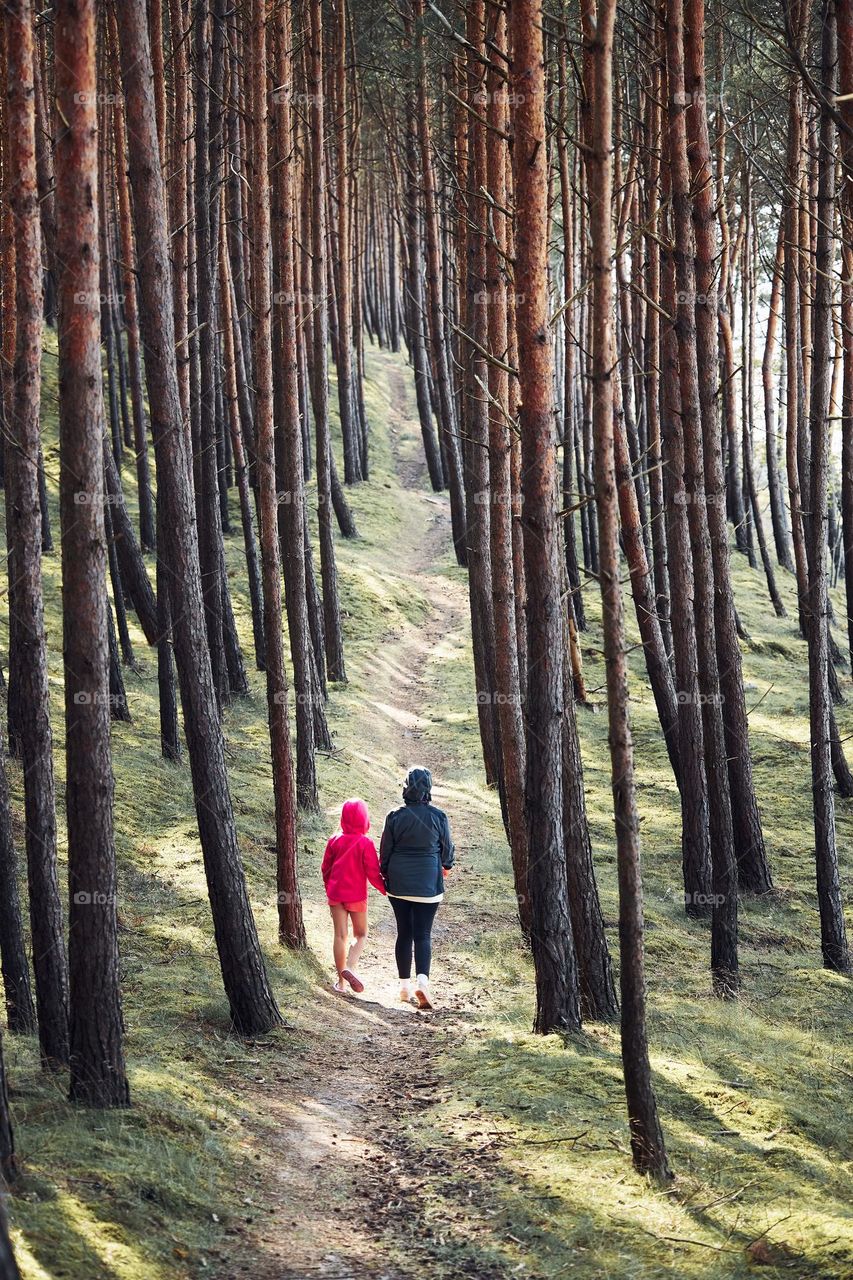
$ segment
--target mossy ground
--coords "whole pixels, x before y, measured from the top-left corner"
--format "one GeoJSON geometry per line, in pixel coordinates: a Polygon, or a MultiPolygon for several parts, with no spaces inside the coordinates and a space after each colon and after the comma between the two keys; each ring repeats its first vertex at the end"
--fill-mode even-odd
{"type": "MultiPolygon", "coordinates": [[[[461,626],[421,655],[430,714],[417,748],[444,761],[446,786],[475,818],[464,839],[453,909],[458,924],[443,943],[442,961],[478,991],[469,1034],[443,1037],[435,1052],[443,1086],[410,1134],[412,1159],[444,1151],[448,1170],[423,1188],[417,1214],[428,1230],[432,1275],[453,1277],[471,1257],[508,1274],[581,1277],[744,1276],[760,1264],[768,1276],[853,1277],[851,982],[821,970],[813,867],[805,647],[797,634],[792,581],[782,574],[788,619],[775,619],[761,576],[735,556],[735,593],[751,641],[743,649],[756,780],[777,892],[742,905],[742,996],[736,1004],[721,1004],[709,994],[707,926],[686,920],[681,905],[678,802],[638,653],[634,653],[633,708],[646,887],[649,1032],[658,1098],[676,1181],[664,1192],[635,1177],[629,1161],[617,1028],[594,1025],[567,1041],[532,1036],[533,976],[513,926],[508,858],[496,797],[483,786],[467,627],[461,626]]],[[[328,711],[338,750],[319,762],[324,813],[302,825],[302,871],[311,954],[291,956],[276,946],[272,804],[262,675],[251,672],[252,694],[225,714],[232,792],[252,900],[287,1027],[253,1044],[230,1035],[211,934],[188,769],[161,761],[157,734],[156,665],[134,626],[139,672],[125,671],[133,723],[113,729],[123,987],[133,1108],[106,1114],[69,1107],[64,1082],[39,1072],[35,1042],[4,1036],[22,1177],[8,1203],[16,1247],[25,1277],[169,1277],[210,1274],[261,1210],[265,1192],[256,1161],[259,1138],[273,1123],[260,1086],[275,1078],[286,1095],[290,1064],[323,1057],[327,921],[317,873],[318,854],[343,796],[364,793],[378,815],[393,802],[402,761],[395,739],[365,725],[364,709],[375,697],[375,672],[394,637],[416,636],[430,609],[425,583],[398,572],[401,542],[423,536],[428,497],[414,502],[399,476],[411,472],[419,447],[409,377],[399,357],[369,355],[368,410],[373,427],[372,480],[351,493],[361,538],[338,546],[349,683],[332,690],[328,711]]],[[[580,713],[588,805],[604,909],[615,954],[616,885],[597,597],[594,582],[586,590],[591,629],[581,638],[594,708],[580,713]]],[[[59,551],[44,561],[60,827],[64,778],[59,551]]],[[[55,357],[45,357],[46,459],[56,534],[55,357]]],[[[233,596],[248,659],[251,631],[237,519],[228,552],[233,596]]],[[[853,826],[851,802],[838,802],[839,849],[848,904],[853,826]]],[[[449,552],[431,568],[459,597],[465,583],[449,552]]],[[[20,769],[9,762],[16,814],[23,812],[20,769]]],[[[853,728],[848,706],[838,708],[842,733],[853,728]]]]}

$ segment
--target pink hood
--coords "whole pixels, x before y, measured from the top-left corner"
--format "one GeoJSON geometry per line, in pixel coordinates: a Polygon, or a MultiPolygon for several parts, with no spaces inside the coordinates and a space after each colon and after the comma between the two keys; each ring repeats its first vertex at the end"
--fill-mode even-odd
{"type": "Polygon", "coordinates": [[[343,804],[341,816],[341,830],[343,834],[358,835],[364,835],[369,831],[370,827],[369,813],[367,804],[362,799],[352,798],[343,804]]]}

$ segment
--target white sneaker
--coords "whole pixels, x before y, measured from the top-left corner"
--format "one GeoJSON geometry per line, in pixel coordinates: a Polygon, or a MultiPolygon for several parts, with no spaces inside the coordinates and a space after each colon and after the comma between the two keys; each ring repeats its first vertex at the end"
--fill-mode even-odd
{"type": "Polygon", "coordinates": [[[417,977],[415,989],[415,998],[421,1009],[432,1009],[433,1007],[431,1000],[429,985],[429,980],[426,975],[420,974],[417,977]]]}
{"type": "Polygon", "coordinates": [[[410,1003],[411,999],[411,994],[410,983],[407,979],[406,981],[401,981],[399,991],[399,999],[401,1003],[410,1003]]]}

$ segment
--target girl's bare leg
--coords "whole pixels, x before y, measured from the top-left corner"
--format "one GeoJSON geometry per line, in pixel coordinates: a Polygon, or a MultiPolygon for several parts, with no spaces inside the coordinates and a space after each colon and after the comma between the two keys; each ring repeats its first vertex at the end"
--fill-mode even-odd
{"type": "Polygon", "coordinates": [[[365,944],[368,933],[367,914],[366,912],[353,912],[349,913],[353,929],[354,939],[347,956],[347,968],[356,969],[365,944]]]}
{"type": "Polygon", "coordinates": [[[347,965],[347,950],[349,914],[344,906],[340,904],[330,904],[330,912],[332,917],[334,930],[333,951],[335,967],[339,975],[347,965]]]}

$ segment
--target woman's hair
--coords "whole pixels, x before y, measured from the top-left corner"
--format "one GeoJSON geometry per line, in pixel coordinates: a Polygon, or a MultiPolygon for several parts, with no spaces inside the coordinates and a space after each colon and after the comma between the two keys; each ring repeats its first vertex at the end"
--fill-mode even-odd
{"type": "Polygon", "coordinates": [[[405,779],[402,794],[404,802],[408,804],[429,802],[431,798],[432,778],[430,771],[422,767],[415,767],[410,770],[405,779]]]}

